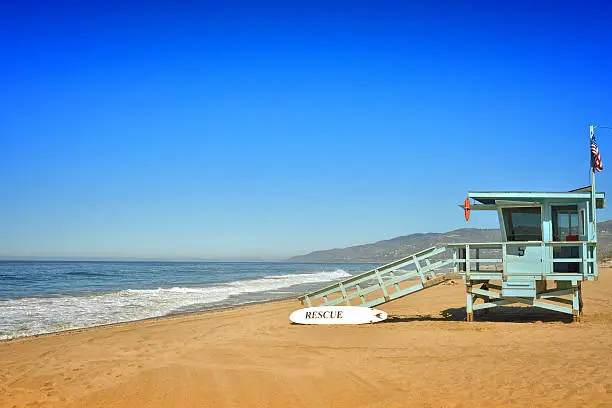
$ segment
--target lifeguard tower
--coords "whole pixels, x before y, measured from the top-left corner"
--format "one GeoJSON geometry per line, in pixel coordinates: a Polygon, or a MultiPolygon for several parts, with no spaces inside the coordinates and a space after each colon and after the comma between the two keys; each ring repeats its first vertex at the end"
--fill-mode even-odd
{"type": "Polygon", "coordinates": [[[408,295],[443,282],[450,268],[461,275],[465,284],[467,321],[473,321],[475,311],[516,303],[528,305],[571,315],[576,322],[582,314],[582,281],[598,279],[596,210],[605,206],[605,193],[595,191],[595,172],[603,169],[591,126],[591,186],[566,192],[540,192],[492,191],[470,192],[462,207],[468,220],[472,211],[496,211],[501,233],[501,242],[455,243],[439,248],[433,247],[302,296],[298,299],[309,306],[355,305],[371,307],[408,295]]]}
{"type": "Polygon", "coordinates": [[[573,315],[575,320],[579,319],[582,309],[582,281],[595,280],[598,275],[596,256],[597,237],[593,208],[603,208],[605,201],[604,193],[594,194],[595,204],[591,205],[593,195],[590,187],[566,192],[470,192],[468,198],[477,203],[464,208],[497,212],[501,233],[501,242],[449,244],[452,253],[454,269],[463,275],[466,287],[466,301],[467,321],[473,321],[475,311],[513,303],[520,303],[573,315]]]}

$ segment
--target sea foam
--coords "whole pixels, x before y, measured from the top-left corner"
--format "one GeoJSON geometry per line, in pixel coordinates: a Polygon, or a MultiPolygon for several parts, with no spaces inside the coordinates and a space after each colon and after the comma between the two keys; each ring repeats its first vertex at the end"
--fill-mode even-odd
{"type": "Polygon", "coordinates": [[[341,268],[334,271],[324,271],[312,273],[279,275],[247,280],[241,280],[204,287],[178,287],[147,289],[128,289],[115,292],[99,294],[94,293],[78,296],[36,297],[0,300],[0,339],[6,339],[101,325],[163,316],[199,305],[203,306],[225,301],[231,297],[236,297],[236,304],[240,304],[240,297],[249,293],[263,293],[302,284],[329,282],[352,276],[341,268]]]}

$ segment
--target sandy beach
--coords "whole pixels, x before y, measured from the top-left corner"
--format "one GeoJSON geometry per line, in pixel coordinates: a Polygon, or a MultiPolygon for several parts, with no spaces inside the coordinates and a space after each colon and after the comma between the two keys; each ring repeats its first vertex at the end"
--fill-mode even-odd
{"type": "Polygon", "coordinates": [[[584,317],[580,323],[570,323],[563,315],[534,309],[508,307],[477,315],[474,323],[465,323],[464,287],[461,283],[441,285],[381,306],[391,317],[386,323],[359,326],[302,326],[289,324],[288,315],[300,305],[297,301],[281,301],[193,315],[164,318],[0,342],[0,407],[299,407],[320,406],[343,407],[552,407],[612,407],[612,269],[602,268],[599,281],[584,283],[584,317]]]}

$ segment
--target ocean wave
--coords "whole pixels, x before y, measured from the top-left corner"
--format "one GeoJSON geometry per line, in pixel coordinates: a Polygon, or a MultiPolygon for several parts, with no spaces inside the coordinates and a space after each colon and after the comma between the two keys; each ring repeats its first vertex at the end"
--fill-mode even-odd
{"type": "Polygon", "coordinates": [[[94,326],[163,316],[191,306],[215,303],[250,293],[267,292],[302,284],[335,281],[352,275],[341,269],[333,271],[324,271],[311,273],[268,276],[257,279],[235,281],[206,287],[179,287],[148,289],[129,289],[103,294],[90,294],[86,296],[70,296],[35,298],[8,299],[0,303],[0,339],[6,339],[94,326]]]}

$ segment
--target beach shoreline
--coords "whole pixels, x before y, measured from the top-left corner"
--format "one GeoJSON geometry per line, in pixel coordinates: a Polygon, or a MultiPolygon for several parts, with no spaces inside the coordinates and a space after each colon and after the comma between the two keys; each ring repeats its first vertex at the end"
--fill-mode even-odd
{"type": "Polygon", "coordinates": [[[0,266],[0,275],[6,284],[0,287],[0,339],[5,340],[13,338],[69,330],[178,314],[190,313],[249,303],[297,296],[315,289],[323,284],[341,279],[362,272],[361,268],[350,265],[339,267],[327,265],[303,266],[288,264],[255,264],[242,265],[219,263],[185,263],[177,265],[165,263],[128,264],[119,262],[88,264],[77,262],[54,264],[33,262],[22,264],[7,263],[0,266]]]}
{"type": "Polygon", "coordinates": [[[599,281],[584,283],[585,314],[582,322],[574,323],[557,313],[522,307],[508,307],[477,317],[474,323],[465,323],[464,288],[461,283],[437,286],[378,307],[391,315],[387,322],[355,326],[305,326],[290,324],[288,317],[291,311],[304,307],[294,298],[274,300],[186,314],[167,316],[0,341],[0,407],[170,407],[275,407],[325,405],[337,407],[439,407],[464,407],[483,406],[514,407],[583,406],[612,407],[612,370],[608,361],[612,351],[612,302],[608,295],[612,287],[612,269],[602,267],[599,281]]]}
{"type": "Polygon", "coordinates": [[[134,320],[116,322],[76,328],[61,330],[30,335],[24,335],[7,339],[0,339],[0,344],[30,339],[80,332],[92,329],[111,327],[115,326],[128,325],[136,323],[154,321],[199,315],[245,307],[261,304],[295,300],[296,296],[286,296],[288,297],[249,301],[242,303],[206,307],[201,310],[184,312],[171,313],[167,315],[150,317],[134,320]]]}

